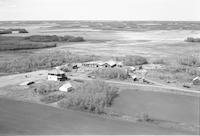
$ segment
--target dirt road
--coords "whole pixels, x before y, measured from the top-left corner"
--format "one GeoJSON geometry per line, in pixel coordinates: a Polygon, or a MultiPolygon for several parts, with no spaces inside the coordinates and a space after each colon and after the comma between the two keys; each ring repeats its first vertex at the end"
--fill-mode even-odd
{"type": "MultiPolygon", "coordinates": [[[[47,79],[47,76],[48,70],[40,70],[38,71],[37,71],[26,73],[12,75],[6,76],[0,76],[0,88],[10,85],[15,85],[28,81],[35,81],[40,80],[47,79]]],[[[148,84],[143,84],[131,82],[124,81],[108,80],[102,80],[108,83],[120,86],[127,86],[131,88],[132,87],[137,86],[146,87],[157,88],[161,88],[158,90],[152,90],[155,91],[159,91],[160,93],[160,89],[163,89],[162,93],[163,92],[170,92],[190,94],[197,94],[197,96],[200,96],[200,91],[188,89],[181,88],[175,87],[170,86],[161,84],[160,83],[156,83],[152,85],[148,84]]],[[[69,76],[69,78],[73,79],[73,80],[75,79],[87,81],[93,80],[93,79],[86,77],[69,76]]],[[[152,80],[151,82],[153,82],[152,80]]]]}

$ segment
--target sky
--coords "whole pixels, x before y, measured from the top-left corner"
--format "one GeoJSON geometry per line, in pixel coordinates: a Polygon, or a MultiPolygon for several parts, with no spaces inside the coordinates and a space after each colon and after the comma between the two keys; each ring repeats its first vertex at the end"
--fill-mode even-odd
{"type": "Polygon", "coordinates": [[[200,0],[0,0],[0,21],[11,20],[158,20],[181,21],[200,21],[200,0]]]}

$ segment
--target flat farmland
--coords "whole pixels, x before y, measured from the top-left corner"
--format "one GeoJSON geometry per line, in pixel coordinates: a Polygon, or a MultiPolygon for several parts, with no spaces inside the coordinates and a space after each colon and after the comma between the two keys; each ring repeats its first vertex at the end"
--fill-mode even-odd
{"type": "Polygon", "coordinates": [[[141,87],[140,89],[128,89],[121,91],[120,95],[114,102],[112,109],[117,112],[123,114],[135,117],[142,114],[146,114],[152,118],[163,120],[176,122],[183,123],[196,126],[200,126],[199,122],[200,118],[199,119],[200,109],[200,98],[197,96],[190,96],[177,94],[167,93],[157,92],[145,91],[141,91],[141,87]]]}
{"type": "Polygon", "coordinates": [[[94,115],[89,114],[76,111],[63,110],[48,106],[30,103],[11,100],[3,98],[0,98],[0,134],[17,134],[21,135],[24,134],[28,135],[37,134],[78,134],[142,134],[194,134],[186,131],[180,131],[172,128],[172,129],[163,128],[156,126],[147,125],[138,123],[133,123],[124,121],[120,121],[109,119],[102,118],[94,115]]]}

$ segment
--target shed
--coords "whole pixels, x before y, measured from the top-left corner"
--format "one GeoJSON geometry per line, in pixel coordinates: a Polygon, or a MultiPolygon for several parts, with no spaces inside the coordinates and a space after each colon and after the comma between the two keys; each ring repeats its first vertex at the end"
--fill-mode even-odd
{"type": "Polygon", "coordinates": [[[132,77],[133,81],[137,81],[138,79],[139,78],[135,75],[131,75],[131,79],[132,77]]]}
{"type": "Polygon", "coordinates": [[[70,82],[68,82],[66,83],[59,88],[59,91],[68,92],[72,91],[73,88],[70,82]]]}
{"type": "Polygon", "coordinates": [[[196,77],[192,80],[192,84],[195,85],[200,85],[200,77],[198,77],[200,76],[196,77]]]}
{"type": "Polygon", "coordinates": [[[105,62],[104,66],[106,64],[113,68],[114,67],[118,64],[114,61],[112,60],[108,60],[110,61],[105,62]]]}
{"type": "Polygon", "coordinates": [[[132,66],[129,67],[130,72],[132,72],[136,71],[136,68],[132,66]]]}
{"type": "Polygon", "coordinates": [[[16,30],[12,30],[12,34],[16,34],[20,33],[20,32],[16,30]]]}

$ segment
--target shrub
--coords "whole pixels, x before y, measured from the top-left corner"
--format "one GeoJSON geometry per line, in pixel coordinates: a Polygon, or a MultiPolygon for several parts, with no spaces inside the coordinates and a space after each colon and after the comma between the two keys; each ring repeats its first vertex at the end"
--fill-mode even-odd
{"type": "Polygon", "coordinates": [[[60,84],[61,83],[53,82],[48,82],[44,83],[33,85],[34,94],[35,93],[39,95],[47,95],[53,92],[55,92],[59,90],[60,84]]]}
{"type": "Polygon", "coordinates": [[[156,59],[151,62],[154,64],[163,64],[163,65],[167,64],[167,61],[162,58],[163,59],[156,59]]]}
{"type": "Polygon", "coordinates": [[[56,93],[50,94],[41,98],[40,101],[44,102],[45,103],[52,103],[57,102],[61,100],[66,97],[66,94],[62,92],[58,92],[60,93],[56,93]]]}
{"type": "Polygon", "coordinates": [[[68,66],[63,66],[59,69],[65,72],[71,72],[72,71],[72,67],[68,66]]]}
{"type": "Polygon", "coordinates": [[[188,76],[200,76],[200,71],[194,67],[187,66],[181,65],[175,65],[171,66],[168,66],[166,70],[173,74],[173,76],[177,76],[178,72],[180,76],[181,73],[183,73],[182,79],[183,78],[187,77],[188,79],[188,76]]]}
{"type": "Polygon", "coordinates": [[[54,42],[59,41],[59,37],[55,35],[50,36],[52,35],[32,35],[34,36],[25,37],[26,40],[29,40],[33,42],[54,42]]]}
{"type": "Polygon", "coordinates": [[[121,68],[103,68],[105,69],[100,69],[91,73],[91,75],[93,75],[97,77],[109,79],[118,79],[123,80],[128,78],[129,76],[128,77],[128,72],[125,70],[121,68]]]}
{"type": "Polygon", "coordinates": [[[138,116],[138,117],[137,121],[142,122],[152,122],[156,120],[150,118],[148,114],[143,113],[142,115],[138,116]]]}
{"type": "Polygon", "coordinates": [[[190,56],[183,56],[178,58],[178,62],[180,65],[191,66],[200,66],[200,58],[197,56],[192,55],[190,56]]]}
{"type": "Polygon", "coordinates": [[[58,103],[61,106],[59,107],[76,109],[92,112],[97,113],[99,114],[105,112],[105,108],[111,106],[114,99],[115,98],[118,96],[118,88],[113,87],[106,83],[101,81],[93,81],[89,82],[83,83],[84,84],[77,89],[77,90],[72,93],[67,94],[66,98],[65,98],[58,103]]]}
{"type": "Polygon", "coordinates": [[[129,56],[131,55],[127,56],[124,58],[124,64],[128,66],[132,66],[139,65],[147,64],[148,63],[147,59],[141,56],[135,56],[137,55],[133,56],[129,56]]]}

